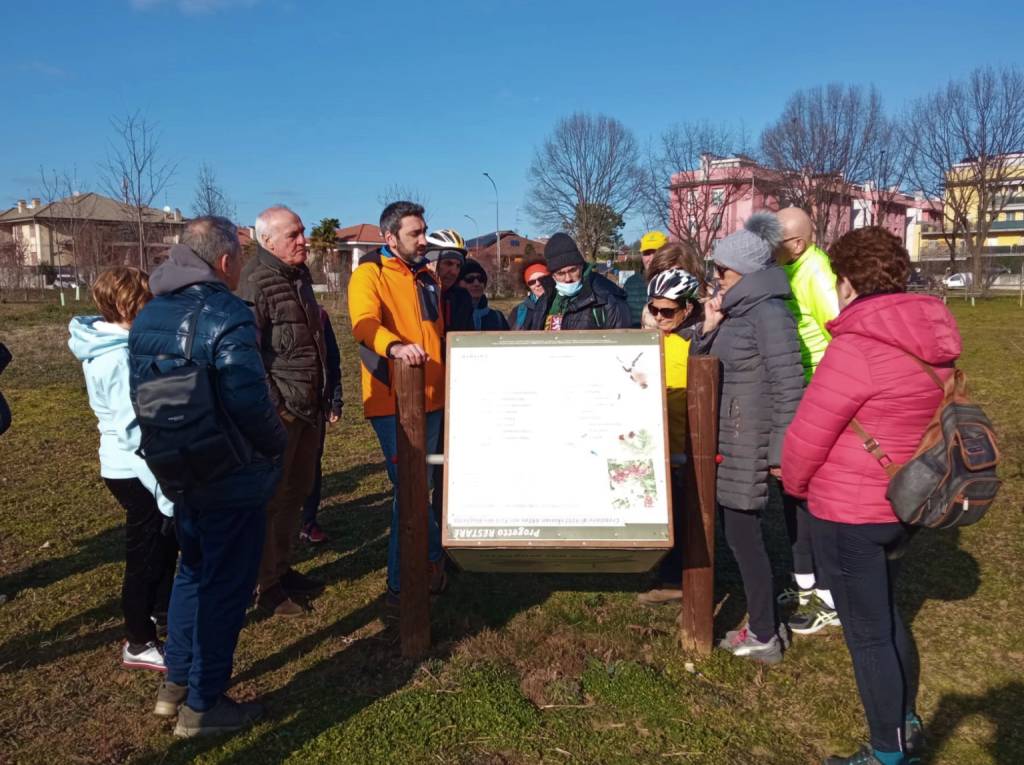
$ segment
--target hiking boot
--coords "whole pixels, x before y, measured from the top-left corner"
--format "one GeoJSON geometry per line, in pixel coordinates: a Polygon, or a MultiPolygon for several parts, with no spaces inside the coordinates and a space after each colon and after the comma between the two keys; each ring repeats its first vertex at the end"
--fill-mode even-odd
{"type": "Polygon", "coordinates": [[[794,587],[790,587],[782,591],[777,597],[777,604],[784,606],[803,606],[807,604],[814,592],[813,588],[805,590],[794,587]]]}
{"type": "Polygon", "coordinates": [[[316,522],[312,522],[303,526],[299,534],[299,540],[311,544],[320,544],[329,540],[328,536],[316,522]]]}
{"type": "Polygon", "coordinates": [[[281,576],[280,585],[288,594],[305,595],[317,593],[323,590],[326,584],[323,581],[310,577],[299,572],[294,569],[289,569],[281,576]]]}
{"type": "Polygon", "coordinates": [[[142,645],[136,645],[126,642],[123,647],[122,654],[122,667],[126,669],[143,669],[161,672],[166,672],[162,647],[158,641],[151,641],[142,645]]]}
{"type": "Polygon", "coordinates": [[[189,737],[235,731],[252,724],[262,716],[262,706],[257,703],[238,703],[225,696],[221,696],[214,707],[204,712],[198,712],[185,705],[180,709],[174,735],[180,737],[189,737]]]}
{"type": "Polygon", "coordinates": [[[289,617],[297,617],[304,613],[303,608],[292,600],[281,586],[273,586],[258,596],[257,605],[260,609],[275,616],[289,617]]]}
{"type": "Polygon", "coordinates": [[[827,603],[815,594],[809,600],[806,604],[799,607],[789,618],[787,623],[792,632],[799,634],[814,634],[829,626],[840,626],[840,620],[835,609],[829,607],[827,603]]]}
{"type": "Polygon", "coordinates": [[[719,647],[739,657],[747,658],[769,664],[775,664],[781,662],[783,657],[782,639],[776,634],[767,642],[760,642],[748,628],[744,626],[741,630],[729,631],[719,643],[719,647]]]}
{"type": "Polygon", "coordinates": [[[158,716],[163,717],[173,717],[177,715],[179,707],[184,703],[187,696],[188,689],[187,685],[179,685],[170,681],[165,681],[161,686],[158,692],[156,703],[154,707],[153,713],[158,716]]]}
{"type": "Polygon", "coordinates": [[[430,578],[429,591],[431,595],[437,595],[443,593],[446,588],[448,583],[447,576],[445,569],[445,558],[442,556],[440,560],[430,562],[430,578]]]}
{"type": "Polygon", "coordinates": [[[881,761],[874,755],[872,749],[868,746],[864,746],[855,753],[849,757],[833,756],[828,757],[823,761],[823,765],[882,765],[881,761]]]}
{"type": "Polygon", "coordinates": [[[668,604],[681,604],[682,596],[681,588],[675,587],[663,587],[661,588],[654,588],[637,595],[637,602],[646,606],[658,606],[668,604]]]}

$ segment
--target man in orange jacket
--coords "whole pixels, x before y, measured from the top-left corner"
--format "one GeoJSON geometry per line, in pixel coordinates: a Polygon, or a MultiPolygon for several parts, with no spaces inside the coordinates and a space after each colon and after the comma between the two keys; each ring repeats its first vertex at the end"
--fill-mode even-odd
{"type": "MultiPolygon", "coordinates": [[[[381,446],[389,477],[395,490],[388,554],[388,601],[397,604],[400,587],[398,536],[396,404],[393,383],[393,362],[400,359],[414,366],[425,365],[427,453],[437,453],[440,443],[445,377],[442,355],[444,324],[441,308],[441,288],[424,257],[427,247],[424,208],[411,202],[401,201],[387,205],[381,216],[379,225],[387,245],[362,259],[350,280],[348,298],[354,337],[359,344],[364,412],[374,429],[381,446]]],[[[424,510],[428,515],[429,556],[431,564],[431,592],[439,593],[446,585],[440,528],[425,502],[424,510]]]]}

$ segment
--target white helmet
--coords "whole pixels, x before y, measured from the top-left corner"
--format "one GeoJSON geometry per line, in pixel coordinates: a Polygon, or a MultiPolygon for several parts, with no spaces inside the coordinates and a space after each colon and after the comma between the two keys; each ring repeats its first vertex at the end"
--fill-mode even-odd
{"type": "Polygon", "coordinates": [[[682,268],[670,268],[655,275],[648,284],[647,289],[648,299],[665,298],[681,303],[686,302],[696,302],[700,294],[700,281],[692,274],[682,268]]]}
{"type": "Polygon", "coordinates": [[[465,242],[462,236],[455,229],[441,229],[427,234],[426,239],[428,245],[428,249],[442,250],[449,249],[461,250],[464,255],[467,251],[465,242]]]}

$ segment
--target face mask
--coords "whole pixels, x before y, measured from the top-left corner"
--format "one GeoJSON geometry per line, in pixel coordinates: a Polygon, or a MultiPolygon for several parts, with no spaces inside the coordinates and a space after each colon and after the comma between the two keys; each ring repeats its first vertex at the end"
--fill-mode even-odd
{"type": "Polygon", "coordinates": [[[582,280],[572,283],[555,282],[556,291],[563,297],[574,297],[582,288],[583,285],[582,280]]]}

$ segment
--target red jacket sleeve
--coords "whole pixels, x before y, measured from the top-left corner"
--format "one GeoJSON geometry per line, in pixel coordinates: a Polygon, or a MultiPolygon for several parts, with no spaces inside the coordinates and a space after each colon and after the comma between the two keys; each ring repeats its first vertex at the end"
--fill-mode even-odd
{"type": "Polygon", "coordinates": [[[807,496],[810,481],[827,459],[837,440],[871,395],[873,388],[868,360],[850,337],[839,337],[829,345],[802,399],[785,437],[782,460],[782,478],[787,494],[802,498],[807,496]]]}

